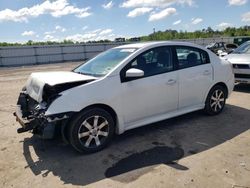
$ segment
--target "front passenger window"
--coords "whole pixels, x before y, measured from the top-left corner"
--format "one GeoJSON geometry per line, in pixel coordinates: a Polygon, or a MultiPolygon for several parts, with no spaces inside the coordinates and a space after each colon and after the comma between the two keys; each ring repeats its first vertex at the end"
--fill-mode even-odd
{"type": "Polygon", "coordinates": [[[130,68],[136,68],[144,71],[144,77],[150,76],[162,73],[168,72],[172,70],[173,70],[173,64],[172,57],[171,48],[167,47],[162,47],[160,48],[156,48],[152,50],[146,52],[138,56],[131,64],[130,68]]]}

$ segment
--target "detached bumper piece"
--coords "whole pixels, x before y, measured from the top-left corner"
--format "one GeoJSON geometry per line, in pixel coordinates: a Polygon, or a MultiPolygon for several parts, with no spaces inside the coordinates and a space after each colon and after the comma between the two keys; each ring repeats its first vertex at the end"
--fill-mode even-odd
{"type": "Polygon", "coordinates": [[[12,114],[16,117],[16,121],[19,122],[22,127],[17,129],[17,133],[21,133],[29,131],[33,129],[32,123],[33,122],[23,118],[22,112],[19,105],[18,107],[17,105],[16,111],[12,114]]]}

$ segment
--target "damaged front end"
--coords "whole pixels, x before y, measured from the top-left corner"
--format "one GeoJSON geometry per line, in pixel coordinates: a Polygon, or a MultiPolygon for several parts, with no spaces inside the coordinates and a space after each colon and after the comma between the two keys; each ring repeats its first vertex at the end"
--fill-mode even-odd
{"type": "MultiPolygon", "coordinates": [[[[57,124],[61,121],[67,119],[71,116],[72,113],[70,113],[56,114],[52,116],[45,116],[45,113],[50,103],[48,103],[44,101],[40,103],[39,103],[33,99],[27,94],[25,90],[20,93],[17,104],[16,110],[14,113],[15,118],[16,116],[16,121],[18,121],[22,127],[17,129],[17,132],[20,133],[30,131],[34,134],[41,136],[44,139],[50,139],[54,137],[55,129],[57,124]]],[[[48,101],[52,102],[52,101],[51,97],[48,101]]],[[[54,94],[53,98],[56,99],[56,97],[54,94]]]]}
{"type": "Polygon", "coordinates": [[[17,131],[19,133],[30,131],[34,134],[38,135],[44,139],[50,139],[54,137],[57,125],[60,125],[66,122],[73,114],[73,112],[67,112],[58,114],[48,115],[50,116],[45,115],[47,110],[52,102],[62,95],[60,93],[71,88],[72,88],[89,82],[93,80],[87,80],[83,81],[79,81],[70,83],[62,83],[52,86],[48,84],[44,84],[43,86],[38,89],[38,86],[33,83],[33,87],[32,92],[34,92],[39,93],[42,88],[42,98],[41,102],[32,98],[30,94],[31,92],[27,91],[26,87],[21,91],[18,100],[16,110],[14,113],[14,115],[21,126],[21,128],[18,128],[17,131]]]}

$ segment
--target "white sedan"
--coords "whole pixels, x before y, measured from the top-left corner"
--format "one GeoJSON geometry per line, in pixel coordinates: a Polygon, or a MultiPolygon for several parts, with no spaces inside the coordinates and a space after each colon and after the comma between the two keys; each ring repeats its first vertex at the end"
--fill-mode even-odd
{"type": "Polygon", "coordinates": [[[70,72],[48,72],[32,73],[19,97],[15,114],[17,120],[23,127],[18,129],[19,133],[31,130],[35,134],[40,135],[44,138],[52,138],[58,126],[63,136],[78,152],[96,152],[107,146],[115,133],[120,135],[124,131],[194,111],[203,109],[207,113],[211,115],[217,115],[223,110],[226,100],[234,88],[234,77],[230,63],[220,59],[213,53],[203,47],[193,44],[181,42],[149,42],[145,43],[129,44],[113,48],[102,53],[70,72]]]}

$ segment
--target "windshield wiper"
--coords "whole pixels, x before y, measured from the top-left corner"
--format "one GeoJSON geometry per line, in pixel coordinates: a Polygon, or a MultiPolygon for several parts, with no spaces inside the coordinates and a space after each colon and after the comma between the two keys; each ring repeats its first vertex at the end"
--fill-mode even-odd
{"type": "Polygon", "coordinates": [[[93,74],[84,72],[74,72],[76,73],[84,75],[93,76],[93,74]]]}
{"type": "Polygon", "coordinates": [[[241,52],[234,51],[231,53],[236,54],[241,54],[241,52]]]}
{"type": "Polygon", "coordinates": [[[83,72],[74,72],[76,73],[89,76],[98,77],[102,77],[105,75],[101,74],[96,74],[83,72]]]}

